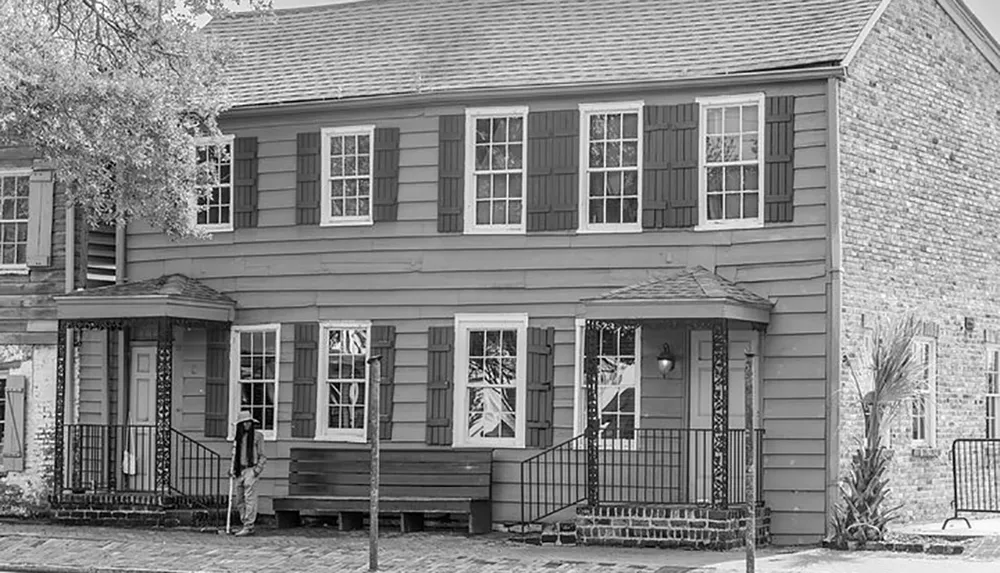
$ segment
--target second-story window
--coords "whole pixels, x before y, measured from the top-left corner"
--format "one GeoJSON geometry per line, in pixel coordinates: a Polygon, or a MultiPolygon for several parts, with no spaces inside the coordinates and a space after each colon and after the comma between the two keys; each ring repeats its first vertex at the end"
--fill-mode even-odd
{"type": "Polygon", "coordinates": [[[581,104],[581,138],[585,153],[584,177],[581,187],[582,230],[605,231],[640,230],[642,150],[641,134],[642,103],[628,103],[624,104],[581,104]]]}
{"type": "Polygon", "coordinates": [[[467,125],[467,146],[466,213],[467,229],[471,232],[524,232],[525,158],[527,143],[527,107],[513,107],[509,108],[472,109],[466,111],[467,125]]]}
{"type": "Polygon", "coordinates": [[[321,225],[355,225],[372,224],[373,154],[374,125],[338,128],[326,128],[321,131],[322,145],[321,159],[322,181],[321,225]]]}
{"type": "Polygon", "coordinates": [[[197,159],[200,166],[207,166],[208,174],[202,173],[198,187],[196,225],[200,229],[216,232],[233,230],[233,186],[232,182],[233,160],[233,144],[234,136],[224,136],[220,138],[204,138],[196,141],[197,159]]]}
{"type": "Polygon", "coordinates": [[[0,269],[21,269],[27,264],[27,246],[28,238],[30,171],[12,171],[10,172],[0,172],[0,269]]]}
{"type": "Polygon", "coordinates": [[[702,133],[701,142],[699,219],[702,226],[726,227],[750,227],[763,225],[762,189],[763,185],[763,155],[761,147],[763,140],[763,95],[700,99],[702,133]]]}
{"type": "Polygon", "coordinates": [[[987,348],[986,375],[986,392],[985,397],[986,415],[986,437],[990,439],[1000,438],[1000,392],[1000,347],[993,347],[987,348]]]}

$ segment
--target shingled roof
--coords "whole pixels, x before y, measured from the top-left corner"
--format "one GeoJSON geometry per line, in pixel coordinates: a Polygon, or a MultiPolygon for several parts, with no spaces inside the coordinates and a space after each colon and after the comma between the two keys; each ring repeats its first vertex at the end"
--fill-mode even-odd
{"type": "Polygon", "coordinates": [[[590,300],[599,301],[724,301],[770,310],[773,305],[770,301],[716,274],[701,266],[696,266],[679,270],[665,276],[615,290],[590,300]]]}
{"type": "Polygon", "coordinates": [[[831,65],[843,60],[879,4],[879,0],[529,0],[366,0],[315,7],[277,10],[271,14],[237,13],[212,20],[204,30],[239,43],[244,51],[228,77],[235,107],[243,106],[419,93],[675,80],[719,76],[743,72],[831,65]]]}
{"type": "Polygon", "coordinates": [[[57,297],[62,299],[92,297],[166,297],[191,301],[230,304],[235,304],[234,300],[194,279],[181,274],[171,274],[152,279],[76,291],[57,297]]]}

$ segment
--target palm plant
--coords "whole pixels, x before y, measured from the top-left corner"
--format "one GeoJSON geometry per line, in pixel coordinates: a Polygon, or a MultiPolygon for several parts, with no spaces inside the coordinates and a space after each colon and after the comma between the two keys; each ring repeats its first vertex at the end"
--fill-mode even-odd
{"type": "Polygon", "coordinates": [[[889,450],[883,443],[883,430],[891,427],[891,423],[921,380],[921,364],[913,350],[913,339],[918,334],[919,322],[910,316],[889,323],[877,322],[860,353],[854,356],[843,356],[843,362],[853,379],[857,393],[857,403],[864,415],[864,434],[851,458],[850,469],[841,482],[842,503],[836,506],[833,521],[833,543],[841,545],[851,542],[863,543],[884,540],[887,525],[893,521],[901,505],[888,507],[888,493],[889,450]]]}

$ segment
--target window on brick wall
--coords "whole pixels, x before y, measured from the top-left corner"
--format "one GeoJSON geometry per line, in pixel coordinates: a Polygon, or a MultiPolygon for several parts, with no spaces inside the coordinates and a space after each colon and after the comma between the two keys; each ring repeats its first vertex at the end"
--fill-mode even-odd
{"type": "Polygon", "coordinates": [[[913,343],[913,350],[919,366],[919,376],[918,383],[911,400],[910,413],[910,436],[914,445],[933,447],[935,443],[936,379],[936,341],[930,338],[916,337],[913,343]]]}
{"type": "Polygon", "coordinates": [[[986,415],[986,437],[992,439],[1000,438],[1000,418],[998,418],[998,409],[1000,409],[1000,347],[989,347],[987,351],[986,372],[986,381],[987,385],[985,397],[986,415]]]}

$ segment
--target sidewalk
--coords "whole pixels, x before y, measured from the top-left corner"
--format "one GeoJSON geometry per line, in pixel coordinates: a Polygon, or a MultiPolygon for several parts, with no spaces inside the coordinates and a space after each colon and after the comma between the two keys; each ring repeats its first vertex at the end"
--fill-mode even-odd
{"type": "MultiPolygon", "coordinates": [[[[179,529],[135,529],[63,526],[20,522],[0,522],[0,572],[25,571],[72,573],[183,573],[252,572],[269,573],[368,572],[368,540],[366,532],[339,532],[332,528],[308,527],[285,530],[261,529],[256,536],[243,538],[179,529]]],[[[404,573],[564,573],[743,573],[743,550],[723,552],[592,547],[540,547],[510,542],[501,533],[473,537],[438,532],[401,534],[386,531],[380,539],[380,570],[404,573]]],[[[969,541],[962,556],[911,555],[880,552],[842,552],[813,549],[765,548],[757,553],[759,573],[885,573],[897,571],[920,573],[946,570],[950,573],[994,573],[1000,560],[1000,537],[992,536],[969,541]]]]}

